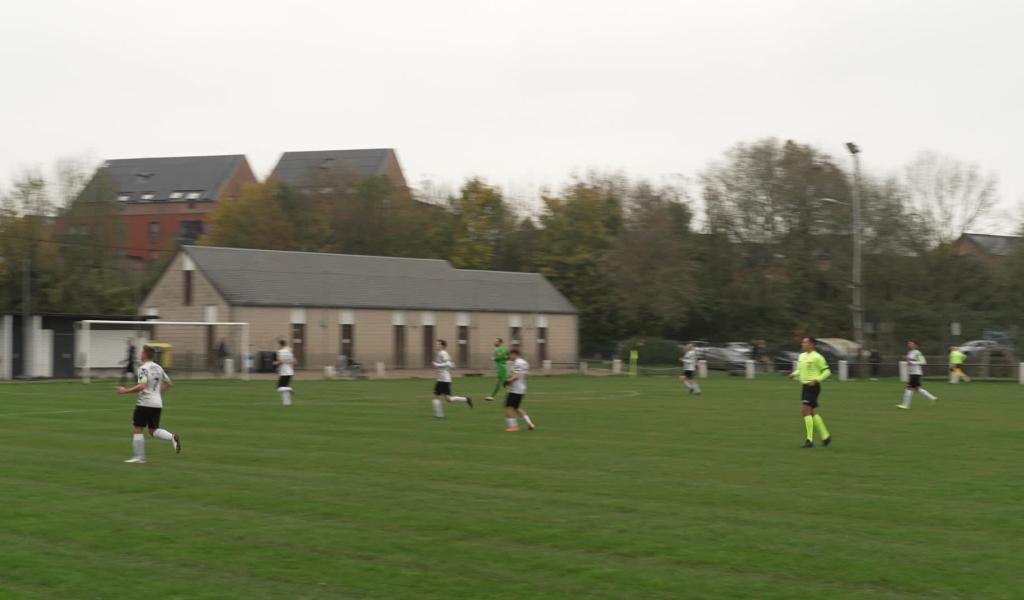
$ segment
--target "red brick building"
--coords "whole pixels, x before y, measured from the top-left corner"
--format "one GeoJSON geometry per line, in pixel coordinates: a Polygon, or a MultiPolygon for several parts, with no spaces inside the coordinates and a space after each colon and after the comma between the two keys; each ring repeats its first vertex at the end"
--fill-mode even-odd
{"type": "Polygon", "coordinates": [[[219,201],[236,197],[244,184],[258,182],[244,154],[216,156],[170,157],[107,160],[97,171],[83,193],[96,194],[97,187],[116,196],[123,233],[124,254],[127,258],[148,262],[158,258],[182,244],[193,244],[206,230],[208,217],[219,201]]]}

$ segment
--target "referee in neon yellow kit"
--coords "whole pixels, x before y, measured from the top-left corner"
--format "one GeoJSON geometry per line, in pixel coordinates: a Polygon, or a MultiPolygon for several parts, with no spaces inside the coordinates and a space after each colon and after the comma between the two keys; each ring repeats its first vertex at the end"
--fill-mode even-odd
{"type": "Polygon", "coordinates": [[[831,436],[822,418],[816,411],[821,390],[821,382],[830,377],[831,373],[827,362],[821,354],[816,351],[816,341],[810,337],[806,337],[801,340],[801,347],[803,351],[799,356],[796,368],[788,377],[797,378],[803,384],[801,394],[802,411],[806,432],[806,438],[802,448],[813,448],[813,433],[816,425],[823,445],[828,446],[832,440],[831,436]]]}

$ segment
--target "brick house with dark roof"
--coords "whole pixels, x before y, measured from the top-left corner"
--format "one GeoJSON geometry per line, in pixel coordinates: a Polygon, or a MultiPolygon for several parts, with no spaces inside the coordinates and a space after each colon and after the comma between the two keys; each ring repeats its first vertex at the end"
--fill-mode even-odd
{"type": "Polygon", "coordinates": [[[193,243],[205,232],[207,219],[219,201],[236,197],[244,184],[258,182],[244,154],[215,156],[163,157],[107,160],[97,171],[80,196],[95,194],[97,186],[116,197],[124,233],[125,257],[147,262],[158,258],[165,252],[183,243],[193,243]]]}
{"type": "Polygon", "coordinates": [[[340,185],[350,185],[361,179],[376,176],[385,176],[399,189],[407,189],[407,183],[394,149],[388,148],[364,149],[286,152],[281,156],[270,177],[293,187],[314,190],[332,190],[340,185]]]}
{"type": "Polygon", "coordinates": [[[1020,245],[1022,238],[1018,236],[997,235],[987,234],[966,233],[953,243],[953,250],[955,254],[962,256],[972,256],[987,264],[992,265],[1007,257],[1020,245]]]}

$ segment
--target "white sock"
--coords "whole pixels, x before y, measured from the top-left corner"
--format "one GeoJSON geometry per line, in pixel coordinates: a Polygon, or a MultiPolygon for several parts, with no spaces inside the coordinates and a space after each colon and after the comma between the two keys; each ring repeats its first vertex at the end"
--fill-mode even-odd
{"type": "Polygon", "coordinates": [[[138,433],[134,433],[132,439],[133,454],[135,458],[144,458],[145,454],[144,449],[145,441],[144,434],[138,433]]]}
{"type": "Polygon", "coordinates": [[[442,403],[440,399],[434,398],[432,401],[433,408],[435,417],[439,418],[443,418],[444,416],[443,412],[442,403]]]}
{"type": "Polygon", "coordinates": [[[528,414],[523,413],[525,414],[522,415],[523,420],[528,424],[526,425],[532,426],[534,425],[528,414]]]}
{"type": "Polygon", "coordinates": [[[173,434],[165,429],[160,428],[155,430],[152,435],[158,439],[169,441],[173,441],[173,434]]]}
{"type": "Polygon", "coordinates": [[[506,418],[506,423],[508,428],[518,428],[517,420],[514,418],[509,417],[511,418],[506,418]]]}
{"type": "Polygon", "coordinates": [[[925,389],[923,388],[918,388],[919,393],[920,393],[924,396],[930,400],[934,400],[937,398],[936,397],[925,389]]]}
{"type": "Polygon", "coordinates": [[[280,387],[277,391],[281,394],[282,404],[286,406],[290,406],[292,404],[291,397],[292,388],[288,387],[280,387]]]}
{"type": "Polygon", "coordinates": [[[468,400],[464,397],[458,396],[449,396],[449,398],[448,398],[450,402],[465,402],[468,400]]]}
{"type": "Polygon", "coordinates": [[[698,394],[702,392],[701,391],[699,384],[697,382],[693,382],[692,387],[693,391],[698,394]]]}
{"type": "Polygon", "coordinates": [[[683,382],[685,387],[686,387],[691,390],[693,389],[693,385],[688,381],[684,379],[683,382]]]}
{"type": "Polygon", "coordinates": [[[902,404],[907,407],[911,406],[913,390],[907,389],[903,395],[903,400],[902,404]]]}

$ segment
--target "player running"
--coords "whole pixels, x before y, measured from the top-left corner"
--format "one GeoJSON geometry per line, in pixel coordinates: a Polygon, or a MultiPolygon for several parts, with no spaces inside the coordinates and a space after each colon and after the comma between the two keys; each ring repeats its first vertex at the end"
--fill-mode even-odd
{"type": "Polygon", "coordinates": [[[802,384],[801,401],[803,418],[805,425],[806,439],[801,448],[813,448],[813,433],[816,425],[823,445],[828,446],[832,441],[831,436],[822,418],[816,411],[821,390],[821,383],[831,375],[830,369],[824,357],[816,351],[816,340],[810,337],[806,337],[801,340],[802,352],[799,356],[795,370],[788,376],[792,379],[797,377],[802,384]]]}
{"type": "Polygon", "coordinates": [[[491,393],[485,397],[485,401],[492,401],[497,393],[505,383],[508,378],[508,373],[506,364],[509,359],[509,350],[503,345],[503,341],[500,337],[495,339],[494,344],[494,360],[496,368],[496,381],[491,393]]]}
{"type": "Polygon", "coordinates": [[[907,343],[908,352],[905,359],[908,364],[908,371],[909,379],[903,395],[903,400],[901,404],[896,404],[897,408],[906,410],[910,409],[914,390],[927,398],[934,404],[938,398],[922,387],[921,381],[923,374],[923,366],[927,363],[926,359],[919,349],[919,345],[913,340],[909,340],[907,343]]]}
{"type": "Polygon", "coordinates": [[[512,376],[507,380],[508,390],[505,401],[506,415],[506,432],[515,432],[519,431],[517,416],[523,419],[530,431],[536,428],[529,416],[521,407],[527,388],[526,382],[529,366],[528,362],[521,358],[518,349],[512,349],[509,354],[512,361],[512,376]]]}
{"type": "Polygon", "coordinates": [[[120,386],[115,389],[119,395],[139,393],[133,415],[133,456],[123,462],[130,463],[146,463],[144,445],[145,445],[144,428],[148,428],[150,436],[171,442],[176,453],[180,453],[182,448],[179,435],[159,427],[162,410],[162,392],[168,390],[172,385],[172,381],[160,365],[152,361],[156,351],[148,345],[142,348],[143,363],[138,372],[138,383],[130,389],[120,386]]]}
{"type": "Polygon", "coordinates": [[[437,370],[437,378],[434,386],[432,402],[435,417],[442,420],[444,416],[441,400],[442,396],[448,402],[465,402],[473,409],[473,403],[470,397],[451,396],[451,384],[452,380],[450,370],[455,366],[446,350],[447,344],[446,340],[438,339],[436,343],[437,352],[433,365],[437,370]]]}
{"type": "Polygon", "coordinates": [[[290,384],[291,379],[294,374],[294,365],[295,361],[293,351],[287,344],[286,340],[280,339],[278,342],[279,346],[273,363],[276,368],[278,376],[277,390],[281,397],[283,406],[290,406],[292,403],[292,397],[293,389],[290,384]]]}
{"type": "Polygon", "coordinates": [[[968,383],[972,382],[970,378],[963,369],[963,365],[967,358],[966,354],[961,351],[955,346],[950,346],[949,361],[949,367],[952,375],[950,383],[958,383],[961,379],[968,383]]]}
{"type": "Polygon", "coordinates": [[[700,386],[694,379],[697,363],[697,353],[693,342],[686,345],[686,351],[684,355],[680,360],[683,365],[683,373],[680,378],[689,391],[693,395],[701,395],[702,393],[700,386]]]}

